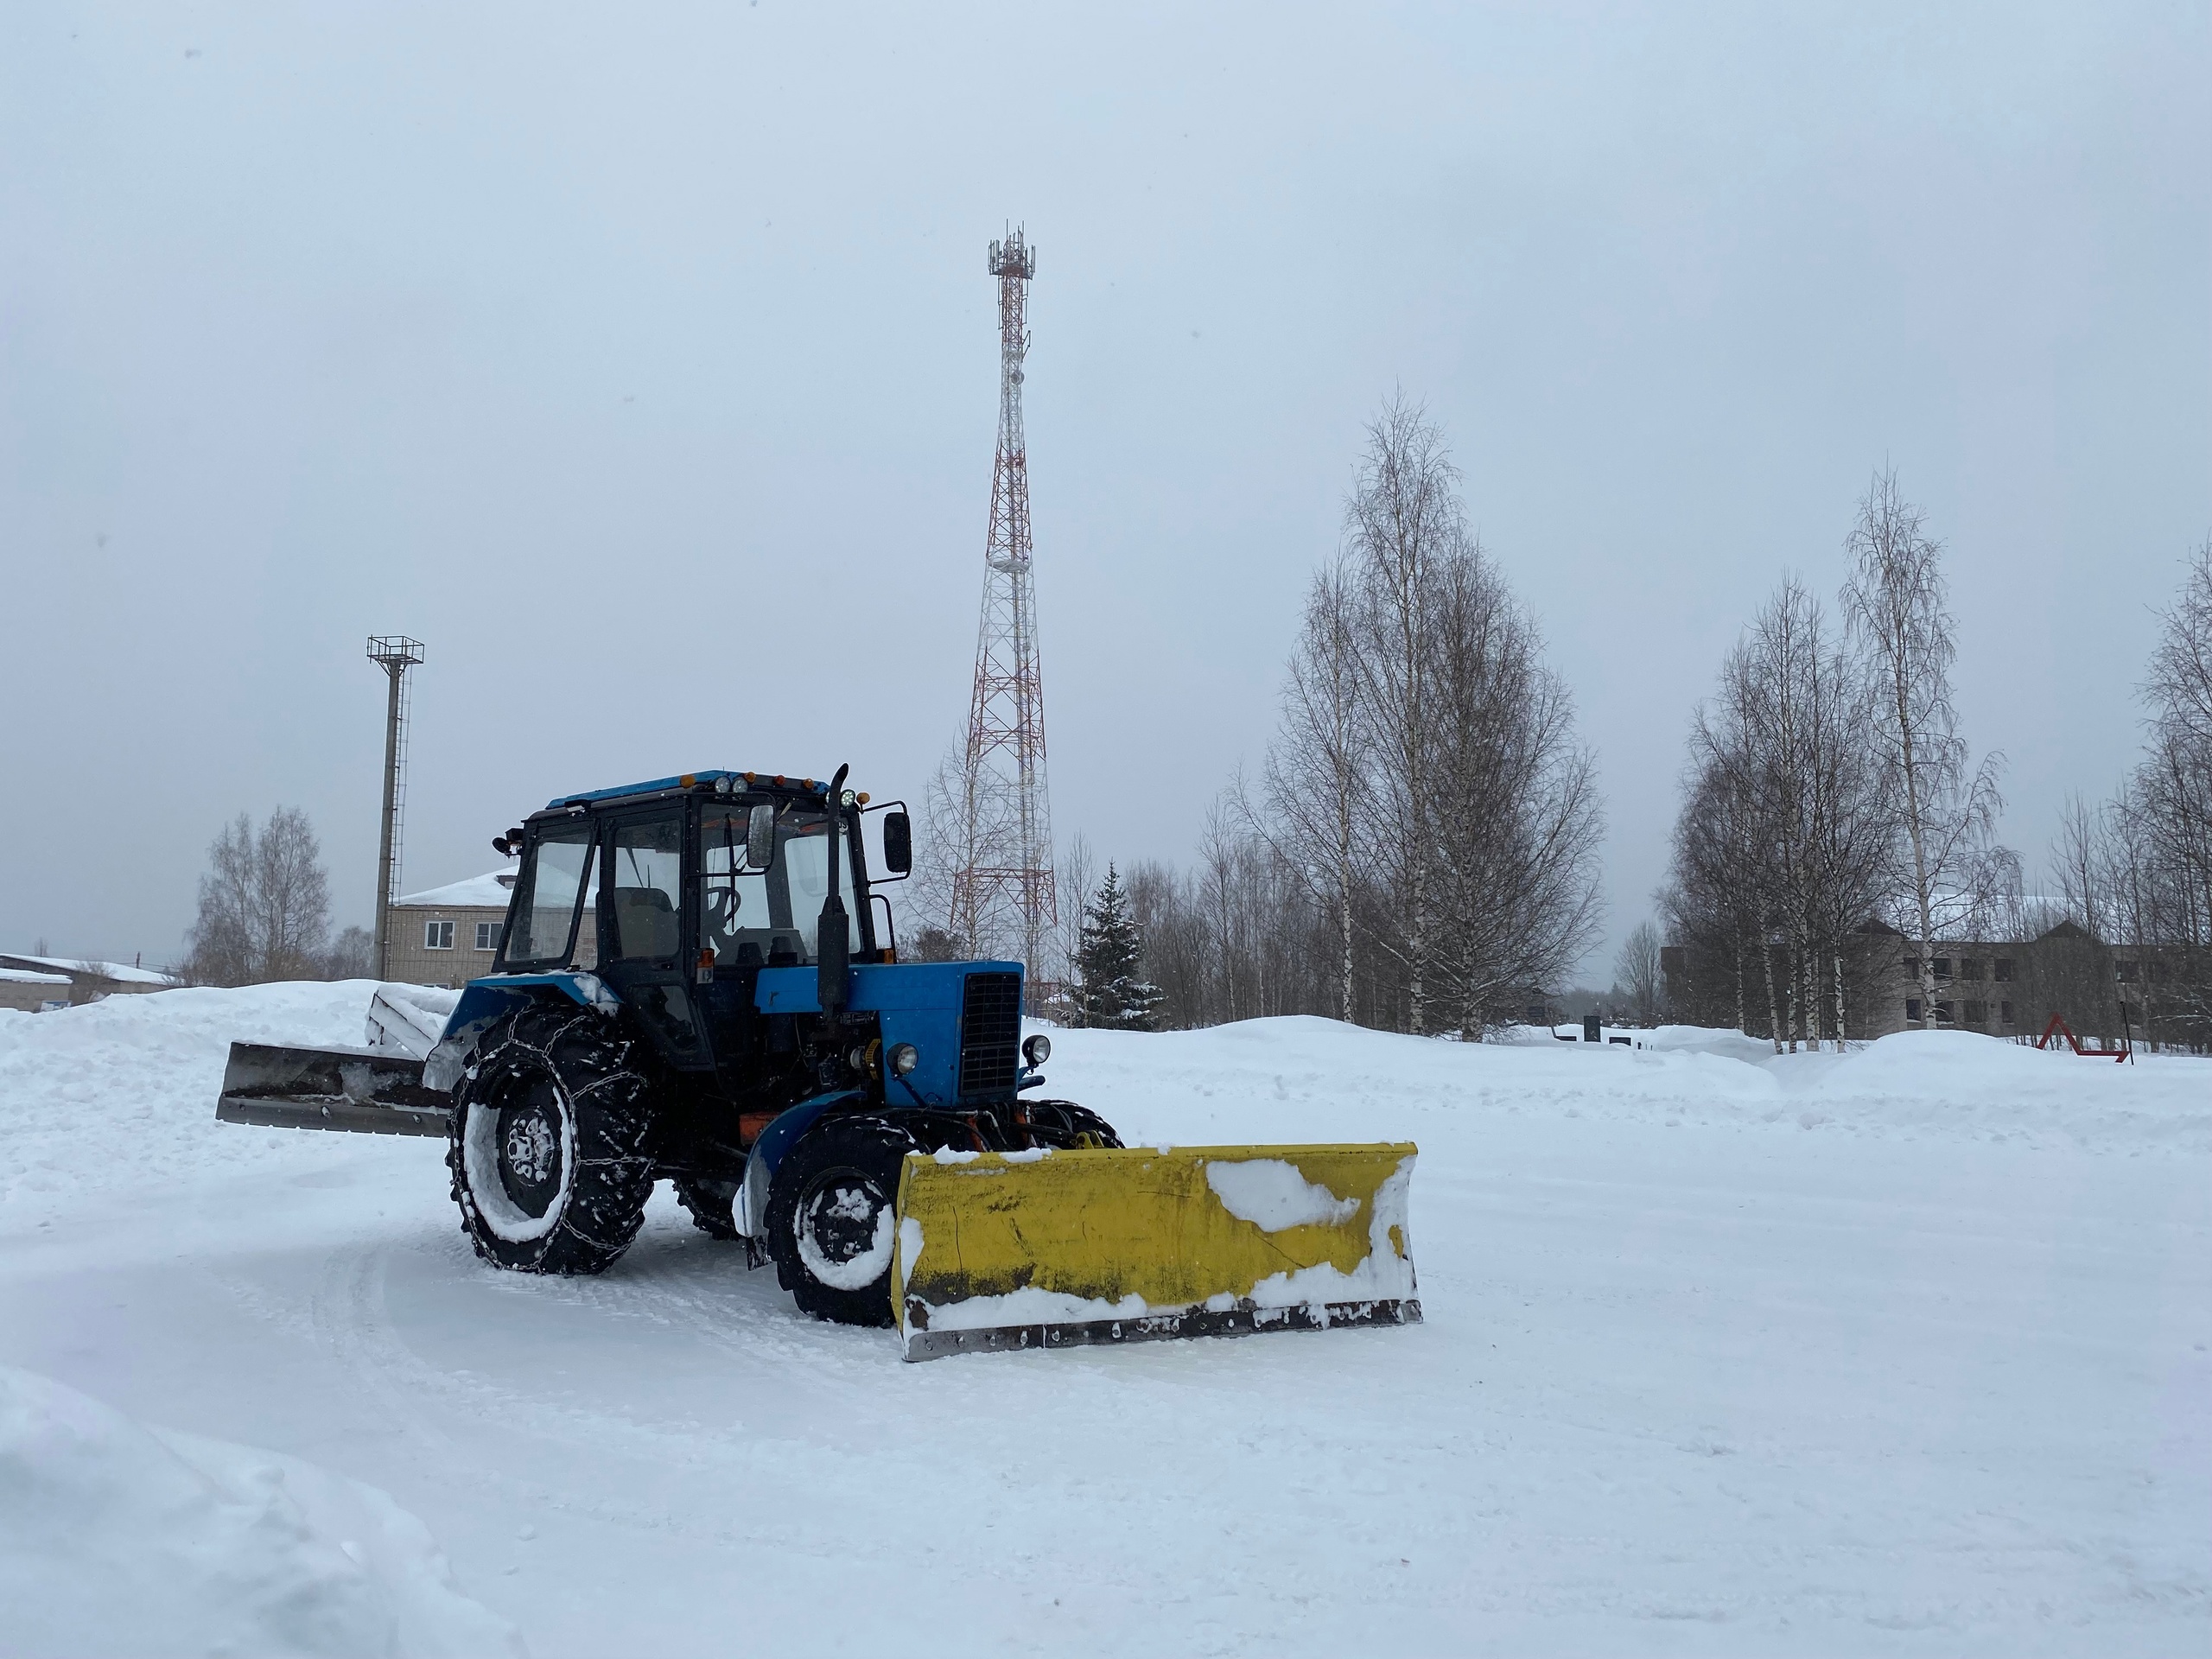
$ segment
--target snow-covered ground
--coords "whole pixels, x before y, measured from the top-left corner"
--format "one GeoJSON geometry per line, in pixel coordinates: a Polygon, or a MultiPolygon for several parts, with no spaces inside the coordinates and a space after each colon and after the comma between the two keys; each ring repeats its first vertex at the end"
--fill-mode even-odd
{"type": "Polygon", "coordinates": [[[0,1020],[0,1652],[498,1652],[514,1630],[539,1656],[712,1649],[830,1653],[2203,1653],[2212,1630],[2212,1062],[2155,1058],[2123,1068],[1949,1033],[1897,1036],[1858,1053],[1780,1058],[1724,1033],[1663,1031],[1646,1047],[1430,1043],[1292,1019],[1176,1035],[1056,1033],[1052,1084],[1148,1141],[1417,1140],[1412,1232],[1428,1323],[1418,1327],[901,1363],[890,1334],[817,1325],[661,1198],[632,1251],[603,1280],[555,1282],[490,1273],[465,1247],[435,1142],[241,1129],[212,1121],[227,1040],[359,1041],[366,984],[165,993],[0,1020]]]}

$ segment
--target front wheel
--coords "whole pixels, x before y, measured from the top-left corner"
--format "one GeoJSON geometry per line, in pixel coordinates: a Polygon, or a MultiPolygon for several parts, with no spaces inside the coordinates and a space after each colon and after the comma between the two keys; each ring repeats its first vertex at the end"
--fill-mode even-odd
{"type": "Polygon", "coordinates": [[[506,1015],[488,1029],[454,1097],[448,1155],[454,1199],[477,1255],[505,1269],[556,1274],[597,1274],[617,1259],[638,1233],[654,1182],[653,1161],[645,1149],[651,1114],[646,1079],[629,1065],[631,1043],[601,1014],[570,1005],[543,1003],[506,1015]]]}
{"type": "Polygon", "coordinates": [[[784,1157],[770,1188],[765,1221],[767,1244],[781,1287],[791,1294],[799,1310],[818,1319],[849,1325],[882,1326],[893,1323],[889,1283],[895,1239],[895,1210],[901,1166],[907,1154],[922,1149],[913,1134],[882,1118],[855,1116],[827,1119],[784,1157]]]}

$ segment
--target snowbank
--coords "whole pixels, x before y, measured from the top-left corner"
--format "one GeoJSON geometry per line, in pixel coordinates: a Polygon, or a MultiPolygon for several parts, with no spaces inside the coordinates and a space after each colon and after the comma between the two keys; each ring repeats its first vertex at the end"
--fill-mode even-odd
{"type": "Polygon", "coordinates": [[[171,1187],[200,1173],[265,1162],[283,1166],[328,1156],[330,1137],[276,1130],[255,1131],[215,1122],[214,1108],[231,1041],[360,1046],[374,981],[271,984],[236,989],[181,988],[35,1014],[0,1014],[0,1228],[41,1220],[92,1194],[171,1187]]]}
{"type": "Polygon", "coordinates": [[[1844,1053],[1780,1055],[1737,1033],[1669,1027],[1644,1034],[1645,1047],[1535,1042],[1464,1044],[1374,1033],[1313,1017],[1288,1017],[1157,1036],[1072,1030],[1055,1036],[1054,1088],[1079,1075],[1082,1097],[1135,1141],[1408,1139],[1427,1144],[1440,1132],[1456,1136],[1483,1115],[1502,1113],[1794,1134],[1812,1131],[1891,1140],[2005,1139],[2120,1154],[2212,1151],[2212,1062],[2148,1055],[2125,1067],[1958,1032],[1899,1033],[1844,1053]]]}
{"type": "Polygon", "coordinates": [[[458,1658],[524,1652],[514,1628],[454,1589],[443,1557],[423,1526],[382,1492],[279,1454],[153,1430],[58,1382],[0,1366],[0,1650],[25,1655],[449,1656],[458,1658]]]}
{"type": "MultiPolygon", "coordinates": [[[[429,1524],[475,1595],[548,1651],[663,1652],[728,1631],[761,1650],[1192,1653],[2101,1653],[2201,1651],[2212,1598],[2202,1519],[2212,1505],[2212,1061],[2147,1057],[2121,1067],[1952,1033],[1904,1034],[1848,1053],[1780,1057],[1730,1033],[1661,1030],[1637,1046],[1438,1043],[1292,1018],[1182,1033],[1058,1033],[1048,1091],[1100,1109],[1137,1144],[1414,1140],[1421,1150],[1408,1198],[1426,1325],[1405,1329],[903,1363],[886,1332],[817,1325],[659,1194],[637,1244],[603,1279],[540,1279],[489,1272],[461,1240],[435,1141],[238,1129],[212,1119],[228,1040],[359,1043],[369,984],[169,992],[0,1021],[0,1361],[67,1381],[140,1417],[300,1455],[391,1492],[429,1524]]],[[[168,1631],[124,1622],[173,1600],[180,1642],[495,1650],[409,1621],[442,1585],[427,1540],[371,1494],[278,1456],[186,1440],[10,1378],[0,1439],[0,1652],[139,1652],[168,1631]],[[148,1553],[144,1599],[108,1608],[85,1586],[148,1553]],[[14,1611],[51,1578],[35,1642],[14,1611]]],[[[1289,1192],[1239,1195],[1249,1210],[1295,1211],[1289,1192]]]]}
{"type": "MultiPolygon", "coordinates": [[[[2126,1067],[1957,1032],[1902,1033],[1849,1052],[1780,1056],[1738,1033],[1671,1027],[1642,1035],[1645,1047],[1530,1041],[1467,1045],[1375,1033],[1317,1018],[1294,1016],[1155,1035],[1069,1030],[1056,1037],[1055,1089],[1079,1077],[1082,1096],[1136,1139],[1179,1141],[1423,1139],[1472,1115],[1497,1112],[1889,1138],[1970,1137],[2127,1154],[2212,1151],[2212,1065],[2149,1055],[2126,1067]]],[[[328,1160],[335,1138],[216,1124],[213,1110],[230,1041],[359,1046],[373,981],[174,990],[35,1015],[0,1011],[0,1230],[35,1224],[93,1195],[137,1192],[217,1169],[299,1167],[328,1160]]]]}

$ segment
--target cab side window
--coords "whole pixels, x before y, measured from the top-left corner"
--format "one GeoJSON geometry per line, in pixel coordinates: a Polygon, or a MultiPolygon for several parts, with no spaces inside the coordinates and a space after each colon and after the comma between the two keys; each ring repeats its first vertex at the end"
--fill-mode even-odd
{"type": "Polygon", "coordinates": [[[747,860],[747,808],[741,804],[727,807],[717,804],[702,814],[700,848],[701,891],[700,941],[702,947],[714,949],[718,964],[728,966],[760,966],[777,948],[766,874],[750,867],[747,860]]]}
{"type": "Polygon", "coordinates": [[[613,949],[604,953],[608,959],[674,963],[681,950],[682,818],[671,814],[617,824],[611,837],[604,880],[613,930],[613,949]]]}

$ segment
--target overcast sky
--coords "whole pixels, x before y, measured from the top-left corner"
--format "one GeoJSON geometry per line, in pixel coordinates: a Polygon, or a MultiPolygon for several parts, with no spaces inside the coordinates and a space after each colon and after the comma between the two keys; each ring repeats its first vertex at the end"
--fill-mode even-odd
{"type": "Polygon", "coordinates": [[[1662,878],[1687,721],[1744,621],[1786,571],[1833,595],[1854,499],[1885,460],[1948,546],[1967,736],[2010,757],[2005,834],[2038,868],[2067,791],[2107,791],[2138,743],[2133,687],[2188,549],[2212,530],[2212,73],[2207,5],[1934,8],[1040,8],[437,5],[15,5],[0,10],[0,948],[174,959],[209,841],[228,815],[302,806],[322,836],[339,923],[371,919],[384,695],[363,637],[405,631],[429,643],[416,686],[405,886],[419,889],[498,866],[487,838],[553,795],[715,765],[822,774],[849,759],[860,787],[915,794],[965,712],[990,478],[997,348],[985,244],[1013,219],[1038,245],[1027,414],[1055,821],[1114,859],[1186,858],[1213,792],[1263,755],[1304,583],[1334,546],[1363,422],[1400,386],[1448,430],[1482,538],[1538,619],[1598,753],[1610,826],[1600,979],[1662,878]]]}

